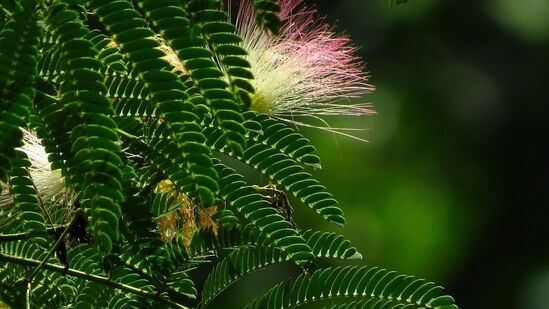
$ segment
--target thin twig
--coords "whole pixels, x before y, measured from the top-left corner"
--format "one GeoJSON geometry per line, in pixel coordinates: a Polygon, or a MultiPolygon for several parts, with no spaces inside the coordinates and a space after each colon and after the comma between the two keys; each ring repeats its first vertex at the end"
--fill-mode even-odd
{"type": "Polygon", "coordinates": [[[73,269],[66,269],[65,266],[52,264],[53,263],[41,263],[40,261],[19,257],[4,254],[0,252],[0,261],[5,261],[30,266],[37,266],[42,265],[41,268],[79,278],[90,281],[107,286],[124,291],[139,295],[147,298],[152,299],[168,304],[174,308],[185,309],[189,309],[189,308],[162,297],[156,293],[150,292],[128,285],[116,282],[108,278],[73,269]]]}
{"type": "Polygon", "coordinates": [[[117,128],[116,127],[115,131],[120,134],[126,137],[127,138],[135,140],[139,140],[141,138],[139,137],[134,135],[121,129],[117,128]]]}
{"type": "Polygon", "coordinates": [[[44,258],[41,262],[26,279],[29,282],[31,282],[40,269],[49,259],[55,251],[64,240],[65,237],[71,229],[74,224],[79,216],[83,215],[83,213],[82,209],[78,209],[74,214],[74,215],[70,222],[63,232],[59,237],[55,243],[50,249],[44,258]]]}
{"type": "Polygon", "coordinates": [[[31,293],[31,289],[32,287],[31,282],[29,282],[27,283],[26,298],[26,309],[30,309],[31,307],[31,303],[30,299],[31,293]]]}
{"type": "MultiPolygon", "coordinates": [[[[4,234],[0,234],[0,243],[5,242],[20,240],[25,240],[30,238],[36,236],[36,233],[24,232],[20,232],[22,233],[4,234]]],[[[55,231],[61,228],[65,228],[67,226],[65,225],[59,225],[59,226],[47,228],[46,232],[50,233],[55,231]]]]}
{"type": "Polygon", "coordinates": [[[154,284],[157,288],[158,290],[163,291],[176,295],[180,297],[189,297],[179,292],[175,289],[169,286],[168,284],[161,282],[157,279],[153,277],[149,274],[137,268],[123,260],[118,256],[116,256],[117,259],[119,263],[123,266],[128,268],[142,277],[147,280],[154,284]]]}

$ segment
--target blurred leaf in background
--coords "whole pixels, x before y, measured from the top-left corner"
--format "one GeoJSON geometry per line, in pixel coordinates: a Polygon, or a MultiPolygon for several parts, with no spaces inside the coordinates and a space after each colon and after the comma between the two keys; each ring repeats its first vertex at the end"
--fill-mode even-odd
{"type": "Polygon", "coordinates": [[[521,38],[534,43],[546,41],[549,37],[549,1],[543,0],[524,0],[520,1],[510,0],[490,0],[486,5],[486,9],[491,16],[504,28],[521,38]]]}

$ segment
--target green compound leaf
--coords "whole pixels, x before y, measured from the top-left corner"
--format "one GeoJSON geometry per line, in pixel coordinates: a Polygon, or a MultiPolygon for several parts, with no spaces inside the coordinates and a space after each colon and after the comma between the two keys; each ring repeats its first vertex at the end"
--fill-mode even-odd
{"type": "Polygon", "coordinates": [[[276,247],[280,248],[298,265],[302,267],[308,267],[314,258],[310,248],[302,237],[292,227],[292,225],[281,216],[275,208],[268,202],[251,186],[244,181],[244,177],[238,174],[232,169],[218,163],[215,166],[220,176],[220,194],[223,200],[227,201],[234,209],[237,212],[242,214],[256,226],[264,237],[276,247]]]}
{"type": "MultiPolygon", "coordinates": [[[[232,284],[236,282],[244,276],[272,265],[289,260],[289,258],[284,252],[279,249],[271,247],[255,246],[249,246],[247,247],[237,248],[220,261],[205,281],[202,293],[201,305],[205,306],[232,284]]],[[[357,252],[355,248],[349,247],[349,240],[344,240],[343,236],[333,233],[314,231],[308,230],[302,234],[307,243],[312,249],[314,255],[318,257],[330,257],[336,259],[360,259],[361,255],[357,252]]]]}
{"type": "Polygon", "coordinates": [[[278,34],[281,26],[281,21],[278,15],[280,11],[280,7],[277,2],[277,0],[254,0],[254,6],[256,11],[257,17],[257,21],[259,25],[264,27],[270,31],[274,34],[278,34]]]}
{"type": "Polygon", "coordinates": [[[36,63],[38,38],[40,30],[37,24],[37,16],[33,10],[34,0],[15,5],[15,12],[2,27],[0,33],[0,182],[7,182],[10,168],[10,160],[15,154],[15,148],[21,145],[22,134],[18,127],[26,127],[35,91],[31,86],[36,75],[36,63]]]}
{"type": "Polygon", "coordinates": [[[24,230],[32,237],[32,241],[43,247],[47,247],[49,240],[44,217],[42,211],[41,202],[28,169],[32,165],[27,156],[23,151],[17,150],[15,155],[11,162],[11,176],[9,181],[10,187],[10,194],[16,207],[20,213],[19,219],[21,222],[24,230]]]}
{"type": "MultiPolygon", "coordinates": [[[[188,143],[182,138],[184,132],[200,132],[200,128],[197,122],[199,118],[195,113],[193,104],[184,102],[188,97],[186,93],[187,87],[181,82],[176,74],[166,70],[171,65],[163,58],[167,55],[160,49],[161,45],[155,39],[154,33],[147,27],[147,23],[128,1],[102,1],[96,0],[88,3],[108,30],[114,36],[122,51],[134,65],[136,71],[146,87],[155,108],[166,122],[172,137],[176,141],[181,152],[177,153],[188,169],[197,166],[202,166],[204,170],[211,170],[211,162],[207,159],[211,153],[208,148],[187,147],[188,143]],[[120,18],[127,20],[129,22],[119,23],[120,18]]],[[[211,185],[207,186],[203,183],[198,186],[196,193],[205,207],[210,206],[216,187],[211,185]]]]}
{"type": "Polygon", "coordinates": [[[102,64],[96,59],[97,51],[91,41],[83,38],[89,31],[79,18],[79,12],[67,8],[66,4],[57,4],[50,9],[49,24],[60,39],[60,47],[64,82],[60,86],[60,108],[65,118],[64,129],[70,133],[69,137],[71,142],[70,154],[68,154],[67,170],[76,188],[81,191],[81,204],[86,209],[91,209],[91,224],[96,244],[106,253],[111,252],[113,243],[120,238],[118,227],[121,212],[119,204],[124,200],[121,183],[122,175],[119,166],[121,165],[119,139],[116,133],[116,124],[110,117],[115,113],[105,95],[106,89],[103,83],[104,76],[100,69],[102,64]]]}
{"type": "MultiPolygon", "coordinates": [[[[446,295],[441,295],[443,288],[431,282],[409,276],[399,275],[395,272],[389,271],[383,269],[351,266],[321,269],[309,274],[303,274],[295,279],[281,283],[253,302],[246,307],[250,309],[255,308],[267,309],[274,308],[297,308],[304,305],[328,300],[343,301],[356,300],[351,305],[343,306],[343,308],[364,308],[374,309],[389,308],[393,309],[402,308],[412,309],[417,308],[457,309],[453,299],[446,295]]],[[[342,307],[333,306],[329,308],[342,308],[342,307]]]]}

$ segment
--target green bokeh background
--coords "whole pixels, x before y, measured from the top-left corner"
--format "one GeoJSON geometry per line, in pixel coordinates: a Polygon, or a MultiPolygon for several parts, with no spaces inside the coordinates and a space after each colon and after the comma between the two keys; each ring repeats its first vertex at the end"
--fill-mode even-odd
{"type": "MultiPolygon", "coordinates": [[[[317,228],[342,232],[363,253],[366,263],[428,278],[444,285],[462,308],[502,308],[549,309],[549,249],[547,156],[544,150],[549,83],[549,0],[438,1],[434,0],[409,0],[408,4],[391,8],[385,0],[306,1],[317,6],[321,14],[355,41],[372,77],[370,81],[377,89],[360,101],[374,103],[378,115],[352,119],[331,119],[332,126],[368,128],[356,134],[370,142],[364,143],[312,129],[302,130],[318,148],[324,168],[314,174],[339,200],[348,221],[344,229],[335,228],[324,223],[308,209],[294,201],[297,223],[303,228],[317,228]]],[[[220,308],[238,308],[274,283],[296,273],[290,266],[281,266],[246,278],[239,287],[229,289],[216,304],[220,308]]]]}

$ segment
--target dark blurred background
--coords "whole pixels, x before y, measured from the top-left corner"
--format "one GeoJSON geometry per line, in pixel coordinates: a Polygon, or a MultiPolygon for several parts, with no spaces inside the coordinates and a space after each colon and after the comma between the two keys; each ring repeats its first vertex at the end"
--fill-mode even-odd
{"type": "MultiPolygon", "coordinates": [[[[314,174],[339,200],[348,220],[343,232],[363,254],[367,263],[430,279],[444,285],[462,308],[500,308],[549,309],[549,215],[546,141],[549,95],[549,0],[505,0],[469,1],[411,0],[405,5],[390,8],[387,0],[310,0],[327,19],[355,41],[372,77],[370,81],[378,89],[362,100],[374,104],[377,115],[358,119],[333,119],[333,126],[369,128],[358,135],[370,141],[365,143],[312,130],[304,130],[317,147],[323,160],[323,169],[314,174]]],[[[252,296],[244,291],[264,291],[266,285],[288,277],[276,269],[252,277],[237,289],[231,289],[228,296],[219,306],[237,307],[252,296]]],[[[301,227],[339,230],[324,223],[308,209],[297,206],[296,218],[301,227]]]]}
{"type": "Polygon", "coordinates": [[[463,308],[515,308],[534,309],[549,308],[549,232],[547,154],[543,149],[547,139],[549,75],[549,0],[438,1],[434,0],[409,0],[407,4],[391,8],[382,0],[334,0],[316,2],[322,14],[351,36],[359,46],[377,90],[364,98],[374,104],[378,115],[356,121],[370,130],[361,135],[371,141],[367,145],[338,137],[339,151],[327,137],[315,138],[324,159],[324,169],[317,174],[339,199],[349,221],[344,234],[365,251],[366,262],[429,278],[445,285],[463,308]]]}

